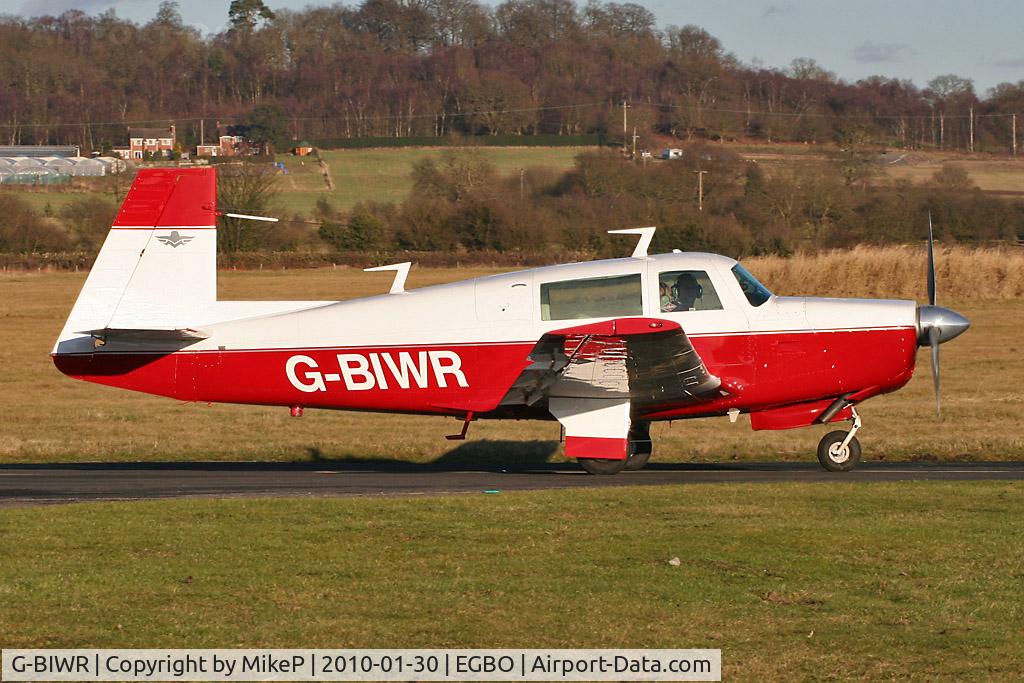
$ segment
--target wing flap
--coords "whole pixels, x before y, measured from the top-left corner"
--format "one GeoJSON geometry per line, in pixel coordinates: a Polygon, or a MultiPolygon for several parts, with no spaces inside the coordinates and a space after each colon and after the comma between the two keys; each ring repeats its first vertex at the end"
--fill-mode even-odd
{"type": "Polygon", "coordinates": [[[103,328],[99,329],[82,331],[78,333],[90,336],[96,341],[97,347],[112,341],[118,341],[139,343],[194,342],[209,338],[210,334],[204,331],[192,328],[103,328]]]}
{"type": "Polygon", "coordinates": [[[721,380],[710,374],[680,325],[672,321],[644,318],[626,318],[552,331],[540,338],[529,357],[532,362],[517,378],[502,400],[502,405],[532,405],[549,398],[624,399],[642,410],[663,404],[693,403],[721,396],[723,391],[721,380]]]}

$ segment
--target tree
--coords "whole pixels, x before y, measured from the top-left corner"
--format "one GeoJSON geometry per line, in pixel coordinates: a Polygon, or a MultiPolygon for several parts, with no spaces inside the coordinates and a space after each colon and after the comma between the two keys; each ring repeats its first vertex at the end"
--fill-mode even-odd
{"type": "Polygon", "coordinates": [[[29,203],[20,197],[7,193],[0,193],[0,215],[3,219],[0,223],[0,252],[30,253],[51,250],[59,250],[68,247],[67,237],[50,222],[41,218],[29,203]]]}
{"type": "Polygon", "coordinates": [[[975,185],[966,169],[963,166],[950,164],[951,165],[945,165],[939,170],[934,173],[931,179],[931,183],[943,190],[947,192],[966,192],[975,189],[975,185]]]}
{"type": "Polygon", "coordinates": [[[243,125],[244,135],[251,141],[261,146],[265,154],[270,154],[275,143],[287,138],[287,115],[279,105],[259,105],[248,114],[243,125]]]}
{"type": "Polygon", "coordinates": [[[442,153],[440,164],[429,158],[423,158],[412,165],[413,193],[421,197],[440,198],[456,203],[464,201],[472,197],[481,197],[495,187],[496,167],[486,160],[479,149],[458,151],[446,150],[442,153]]]}
{"type": "Polygon", "coordinates": [[[600,2],[599,0],[590,0],[583,10],[583,17],[588,30],[598,33],[619,38],[630,36],[636,37],[649,35],[653,33],[655,25],[655,16],[651,11],[635,3],[600,2]]]}
{"type": "Polygon", "coordinates": [[[117,213],[117,207],[107,199],[87,196],[69,203],[60,210],[59,215],[65,226],[75,238],[76,246],[87,251],[94,253],[98,251],[108,233],[117,213]]]}
{"type": "Polygon", "coordinates": [[[467,84],[462,87],[460,100],[463,108],[464,120],[470,133],[480,132],[495,135],[526,132],[535,119],[534,105],[528,87],[515,77],[501,72],[487,74],[476,82],[467,84]]]}
{"type": "Polygon", "coordinates": [[[264,4],[263,0],[232,0],[229,9],[229,23],[233,31],[253,32],[261,21],[268,21],[275,18],[274,12],[264,4]]]}
{"type": "Polygon", "coordinates": [[[509,41],[517,45],[536,48],[550,42],[562,40],[574,40],[579,33],[580,24],[577,9],[573,0],[505,0],[495,11],[495,20],[504,37],[509,41]]]}
{"type": "Polygon", "coordinates": [[[184,29],[184,25],[177,0],[162,0],[158,7],[157,13],[154,18],[152,23],[165,28],[169,28],[179,30],[184,29]]]}
{"type": "Polygon", "coordinates": [[[869,137],[864,127],[853,125],[837,130],[835,136],[835,141],[839,149],[833,156],[832,160],[844,180],[845,186],[861,185],[861,189],[865,189],[874,169],[872,163],[874,155],[869,146],[869,137]]]}
{"type": "Polygon", "coordinates": [[[973,81],[951,74],[934,77],[928,84],[925,96],[939,116],[939,131],[938,146],[944,149],[946,140],[945,129],[945,121],[949,109],[967,100],[975,100],[973,81]]]}
{"type": "Polygon", "coordinates": [[[821,66],[816,60],[809,58],[795,58],[791,63],[788,72],[793,78],[801,80],[823,81],[831,83],[835,82],[836,78],[835,74],[821,66]]]}
{"type": "Polygon", "coordinates": [[[354,18],[354,24],[359,30],[375,36],[380,45],[389,50],[406,50],[415,52],[426,46],[434,36],[431,17],[426,8],[417,2],[400,2],[400,0],[364,0],[354,18]]]}
{"type": "Polygon", "coordinates": [[[429,15],[433,31],[433,40],[436,45],[445,46],[459,46],[471,47],[483,41],[493,31],[489,12],[478,4],[475,0],[427,0],[425,10],[429,15]]]}
{"type": "MultiPolygon", "coordinates": [[[[218,175],[217,192],[217,204],[226,212],[235,212],[253,215],[266,215],[271,212],[273,202],[278,193],[276,179],[269,164],[242,163],[238,165],[222,166],[218,175]]],[[[269,228],[267,223],[232,218],[220,217],[219,221],[218,248],[225,253],[259,249],[269,228]]]]}

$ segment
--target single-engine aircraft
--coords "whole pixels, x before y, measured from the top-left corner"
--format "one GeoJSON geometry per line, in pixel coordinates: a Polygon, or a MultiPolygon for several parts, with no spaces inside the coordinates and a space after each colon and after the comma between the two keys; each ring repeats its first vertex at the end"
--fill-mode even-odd
{"type": "Polygon", "coordinates": [[[554,419],[564,428],[565,453],[593,475],[643,468],[652,451],[649,425],[655,421],[749,413],[753,430],[783,429],[848,421],[851,429],[826,433],[816,449],[819,461],[828,471],[851,471],[860,459],[858,406],[866,399],[904,387],[914,371],[917,346],[930,345],[937,404],[939,408],[939,345],[966,331],[969,320],[936,304],[933,250],[929,233],[929,305],[895,300],[837,299],[775,296],[733,258],[706,253],[647,254],[654,227],[610,231],[639,236],[632,257],[543,267],[405,291],[409,263],[378,267],[397,271],[390,293],[347,301],[218,301],[216,289],[216,170],[212,169],[140,169],[51,354],[61,372],[82,380],[189,401],[285,406],[297,417],[306,408],[444,415],[463,419],[461,439],[473,420],[485,418],[554,419]]]}

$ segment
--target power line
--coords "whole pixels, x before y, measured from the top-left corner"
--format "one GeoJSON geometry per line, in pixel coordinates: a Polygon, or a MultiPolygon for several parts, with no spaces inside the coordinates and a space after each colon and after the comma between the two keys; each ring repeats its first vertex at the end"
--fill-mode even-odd
{"type": "MultiPolygon", "coordinates": [[[[943,113],[923,114],[892,115],[870,114],[834,114],[814,112],[778,112],[758,110],[745,110],[727,109],[681,104],[646,102],[631,102],[630,104],[666,109],[695,109],[702,112],[736,114],[753,117],[758,116],[772,116],[802,118],[823,118],[843,120],[848,119],[883,120],[930,120],[939,117],[946,119],[971,119],[971,114],[947,114],[943,113]]],[[[973,114],[974,119],[987,118],[1011,118],[1016,114],[1010,113],[973,114]]]]}

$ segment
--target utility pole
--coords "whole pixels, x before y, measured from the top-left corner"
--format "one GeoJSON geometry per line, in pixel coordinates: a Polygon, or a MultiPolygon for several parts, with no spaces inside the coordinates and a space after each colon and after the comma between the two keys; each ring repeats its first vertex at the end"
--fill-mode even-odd
{"type": "Polygon", "coordinates": [[[204,128],[204,119],[200,119],[200,145],[204,145],[205,143],[204,128]]]}
{"type": "Polygon", "coordinates": [[[1012,155],[1015,157],[1017,154],[1017,144],[1016,121],[1016,116],[1015,112],[1012,116],[1012,155]]]}
{"type": "Polygon", "coordinates": [[[632,142],[632,157],[635,161],[636,157],[636,145],[638,137],[636,125],[633,129],[632,142]]]}
{"type": "Polygon", "coordinates": [[[974,124],[973,105],[969,109],[969,129],[970,133],[969,142],[969,151],[973,153],[974,151],[974,124]]]}
{"type": "Polygon", "coordinates": [[[703,211],[703,175],[709,172],[705,170],[699,170],[693,172],[698,175],[698,203],[699,211],[703,211]]]}
{"type": "Polygon", "coordinates": [[[623,99],[622,103],[623,119],[623,150],[625,151],[627,143],[628,133],[627,109],[628,105],[627,100],[623,99]]]}
{"type": "Polygon", "coordinates": [[[525,191],[525,169],[520,167],[520,199],[523,200],[525,191]]]}

